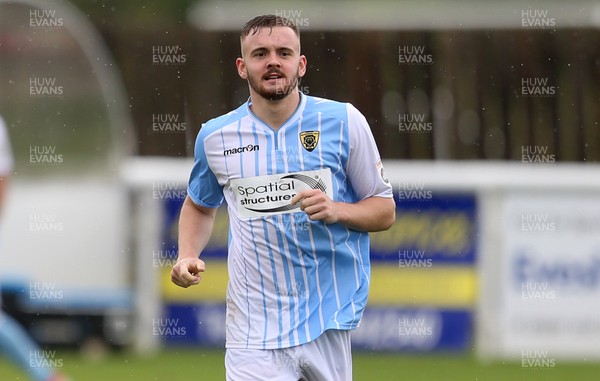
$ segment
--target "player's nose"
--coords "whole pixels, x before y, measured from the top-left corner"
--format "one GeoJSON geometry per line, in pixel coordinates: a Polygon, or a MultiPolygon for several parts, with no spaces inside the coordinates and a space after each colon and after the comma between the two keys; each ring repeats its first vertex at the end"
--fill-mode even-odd
{"type": "Polygon", "coordinates": [[[269,58],[267,62],[267,68],[280,67],[281,65],[278,55],[275,53],[273,53],[269,55],[269,58]]]}

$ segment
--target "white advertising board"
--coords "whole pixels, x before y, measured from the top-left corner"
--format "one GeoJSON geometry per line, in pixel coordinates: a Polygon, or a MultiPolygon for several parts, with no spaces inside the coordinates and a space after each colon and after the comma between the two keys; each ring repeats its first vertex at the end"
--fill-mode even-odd
{"type": "Polygon", "coordinates": [[[484,305],[494,305],[494,317],[488,319],[484,310],[479,323],[484,326],[484,342],[480,342],[487,351],[504,357],[517,358],[521,361],[564,358],[573,359],[600,358],[600,193],[573,190],[524,192],[524,190],[501,192],[497,200],[500,210],[497,231],[499,240],[491,240],[499,246],[492,251],[499,257],[488,260],[481,273],[483,283],[489,283],[483,290],[484,305]],[[495,285],[491,285],[487,276],[496,280],[495,285]]]}

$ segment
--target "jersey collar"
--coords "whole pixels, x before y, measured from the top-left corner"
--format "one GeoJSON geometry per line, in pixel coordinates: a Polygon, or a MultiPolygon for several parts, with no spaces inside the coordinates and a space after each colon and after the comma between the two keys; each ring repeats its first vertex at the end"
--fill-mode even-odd
{"type": "MultiPolygon", "coordinates": [[[[299,92],[300,97],[300,101],[296,109],[292,114],[282,125],[277,131],[280,131],[284,129],[289,125],[293,124],[299,119],[303,112],[306,105],[307,100],[307,96],[301,92],[299,92]]],[[[248,114],[256,121],[273,131],[276,131],[261,119],[253,113],[250,107],[252,104],[251,97],[249,97],[246,103],[246,110],[248,114]]]]}

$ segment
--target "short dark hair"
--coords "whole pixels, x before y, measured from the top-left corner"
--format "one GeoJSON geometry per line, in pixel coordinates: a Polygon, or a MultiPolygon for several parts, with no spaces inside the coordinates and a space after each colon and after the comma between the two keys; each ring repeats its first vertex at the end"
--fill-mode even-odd
{"type": "Polygon", "coordinates": [[[241,32],[240,39],[243,40],[246,36],[251,35],[258,33],[261,28],[265,27],[269,28],[278,27],[288,27],[292,29],[298,37],[300,37],[300,33],[297,27],[294,22],[284,17],[276,15],[270,14],[255,17],[246,23],[241,32]]]}

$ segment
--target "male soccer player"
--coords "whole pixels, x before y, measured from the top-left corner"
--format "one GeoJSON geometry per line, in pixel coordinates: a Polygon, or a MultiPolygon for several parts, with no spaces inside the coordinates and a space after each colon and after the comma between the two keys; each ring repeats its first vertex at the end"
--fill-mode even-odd
{"type": "Polygon", "coordinates": [[[395,208],[391,187],[384,176],[379,154],[369,127],[361,113],[353,105],[304,95],[298,91],[298,81],[306,72],[306,57],[300,54],[299,32],[292,22],[279,16],[267,15],[254,18],[246,24],[241,33],[241,57],[236,60],[238,75],[249,83],[250,99],[236,110],[208,122],[201,127],[195,146],[195,161],[179,222],[179,257],[172,271],[172,281],[183,288],[199,283],[206,264],[199,257],[211,234],[216,208],[226,199],[230,221],[226,331],[226,371],[228,380],[352,380],[350,331],[358,326],[367,301],[370,272],[368,232],[388,229],[395,220],[395,208]]]}

